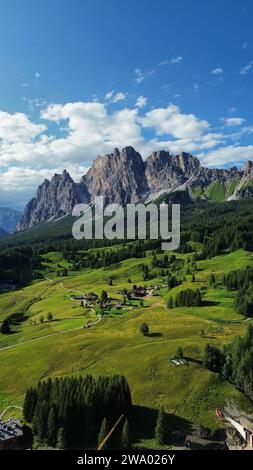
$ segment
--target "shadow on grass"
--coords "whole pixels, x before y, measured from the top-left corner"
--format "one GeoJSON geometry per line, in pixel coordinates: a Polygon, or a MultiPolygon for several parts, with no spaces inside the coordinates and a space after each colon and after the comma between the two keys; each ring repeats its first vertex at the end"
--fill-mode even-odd
{"type": "MultiPolygon", "coordinates": [[[[142,406],[133,406],[133,413],[132,418],[134,425],[133,427],[134,431],[134,442],[137,443],[141,442],[143,440],[149,440],[154,438],[156,422],[157,421],[158,411],[154,409],[142,406]]],[[[168,421],[168,427],[170,431],[181,431],[187,433],[191,428],[191,422],[188,421],[178,416],[166,412],[167,423],[168,421]]]]}
{"type": "Polygon", "coordinates": [[[206,300],[202,300],[201,305],[201,307],[207,307],[216,306],[220,305],[220,302],[218,301],[212,301],[206,300]]]}
{"type": "Polygon", "coordinates": [[[202,365],[202,361],[198,359],[190,357],[184,356],[184,359],[189,363],[194,363],[202,365]]]}
{"type": "Polygon", "coordinates": [[[159,332],[152,332],[147,335],[147,336],[151,338],[160,337],[164,336],[163,335],[163,333],[159,332]]]}

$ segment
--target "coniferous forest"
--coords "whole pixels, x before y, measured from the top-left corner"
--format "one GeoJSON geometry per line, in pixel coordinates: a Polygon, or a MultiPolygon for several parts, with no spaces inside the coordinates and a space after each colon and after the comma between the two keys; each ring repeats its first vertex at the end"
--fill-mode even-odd
{"type": "MultiPolygon", "coordinates": [[[[102,423],[106,421],[108,428],[112,427],[116,420],[123,414],[125,419],[131,419],[132,404],[130,388],[124,376],[116,375],[110,377],[100,376],[95,379],[90,375],[77,378],[63,378],[41,382],[36,386],[26,391],[23,409],[24,420],[32,424],[34,439],[38,445],[45,445],[53,447],[68,448],[74,445],[83,445],[88,443],[94,446],[98,439],[102,423]]],[[[113,441],[114,447],[120,447],[122,427],[114,434],[113,441]]]]}

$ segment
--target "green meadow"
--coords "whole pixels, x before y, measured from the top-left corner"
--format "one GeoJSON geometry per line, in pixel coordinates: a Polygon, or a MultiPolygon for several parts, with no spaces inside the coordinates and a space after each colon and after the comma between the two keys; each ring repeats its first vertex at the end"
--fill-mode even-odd
{"type": "MultiPolygon", "coordinates": [[[[155,412],[161,407],[178,418],[208,426],[215,431],[221,425],[215,414],[215,409],[230,401],[236,402],[241,408],[248,409],[249,401],[235,387],[203,367],[201,362],[205,345],[210,343],[221,347],[236,335],[244,333],[249,322],[234,311],[234,293],[226,291],[222,284],[223,275],[232,270],[252,264],[252,253],[241,250],[197,262],[194,282],[186,270],[187,263],[176,274],[184,278],[184,283],[169,291],[165,286],[166,279],[161,277],[159,269],[154,268],[155,278],[144,283],[140,264],[152,265],[152,255],[149,251],[143,259],[130,259],[106,268],[84,270],[80,272],[70,272],[64,277],[56,276],[59,265],[69,268],[61,253],[47,253],[43,272],[46,278],[14,292],[0,295],[0,321],[12,313],[21,312],[25,313],[25,320],[12,328],[12,335],[0,335],[0,411],[10,404],[21,405],[27,388],[48,377],[87,374],[95,375],[120,373],[125,375],[131,387],[133,401],[136,406],[136,416],[141,416],[142,425],[136,426],[135,446],[156,448],[148,423],[152,421],[155,412]],[[97,320],[95,309],[81,306],[80,300],[72,300],[70,296],[92,291],[100,295],[104,289],[110,296],[121,301],[122,297],[120,291],[124,288],[131,289],[132,284],[145,285],[162,285],[155,296],[145,296],[143,306],[139,301],[129,302],[118,312],[112,311],[104,315],[101,320],[90,328],[82,328],[87,320],[97,320]],[[204,303],[201,307],[184,307],[167,309],[167,299],[188,287],[201,289],[204,303]],[[185,355],[189,364],[176,367],[169,361],[180,345],[185,355]],[[142,322],[148,323],[151,335],[147,337],[140,335],[139,328],[142,322]],[[216,276],[216,286],[209,286],[211,272],[216,276]],[[48,321],[47,316],[50,311],[53,315],[53,321],[48,321]],[[205,333],[203,338],[200,333],[203,329],[205,333]],[[109,285],[109,278],[114,282],[109,285]]],[[[185,261],[192,255],[176,253],[176,257],[185,261]]],[[[21,414],[20,410],[15,410],[15,415],[21,414]]],[[[7,414],[13,415],[14,411],[9,410],[7,414]]]]}

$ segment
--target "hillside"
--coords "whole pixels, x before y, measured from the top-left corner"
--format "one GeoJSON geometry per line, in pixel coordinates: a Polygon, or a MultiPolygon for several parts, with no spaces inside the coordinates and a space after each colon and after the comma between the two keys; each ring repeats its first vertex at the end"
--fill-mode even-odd
{"type": "MultiPolygon", "coordinates": [[[[250,401],[236,387],[202,365],[203,354],[206,344],[210,343],[221,348],[239,334],[243,335],[253,320],[236,312],[234,304],[237,291],[228,291],[223,283],[224,274],[253,265],[251,250],[237,248],[232,244],[229,249],[220,247],[217,254],[201,259],[196,258],[197,254],[208,248],[207,242],[202,242],[201,234],[208,220],[213,228],[208,237],[216,233],[216,228],[222,229],[225,239],[224,221],[234,221],[235,208],[233,204],[220,206],[220,213],[215,216],[215,207],[208,206],[200,224],[199,207],[194,219],[195,208],[185,212],[185,228],[192,226],[189,241],[185,241],[183,252],[169,253],[169,258],[165,259],[164,254],[144,243],[140,257],[132,256],[130,251],[127,259],[117,260],[118,253],[127,253],[136,243],[100,248],[93,247],[75,252],[49,251],[41,255],[40,271],[42,278],[21,289],[0,295],[0,321],[12,314],[23,312],[25,318],[11,325],[12,335],[0,335],[0,355],[1,359],[0,392],[1,409],[9,404],[22,405],[25,390],[39,381],[51,377],[92,374],[96,376],[118,373],[125,375],[130,385],[138,426],[134,426],[134,446],[144,448],[157,448],[153,438],[157,410],[164,407],[178,429],[184,429],[192,423],[208,426],[213,431],[223,425],[215,415],[215,409],[231,401],[241,408],[252,412],[250,401]],[[93,307],[83,307],[75,297],[91,291],[100,296],[103,290],[118,303],[122,300],[122,289],[132,290],[135,284],[157,288],[153,293],[141,299],[127,301],[120,309],[114,308],[102,312],[93,307]],[[167,304],[170,297],[175,299],[178,293],[186,289],[200,289],[203,301],[201,306],[183,306],[168,309],[167,304]],[[176,367],[171,360],[178,350],[181,346],[189,364],[176,367]],[[139,328],[143,322],[147,322],[151,334],[147,337],[140,334],[139,328]],[[167,279],[174,275],[181,283],[175,287],[168,287],[167,279]],[[47,321],[48,312],[53,313],[53,320],[47,321]],[[88,321],[93,325],[89,328],[82,328],[88,321]],[[215,276],[215,284],[210,284],[211,275],[215,276]],[[90,267],[96,258],[97,267],[90,267]],[[82,261],[84,267],[77,266],[82,261]]],[[[246,227],[248,214],[252,211],[246,203],[243,211],[241,203],[234,203],[243,220],[246,227]]]]}

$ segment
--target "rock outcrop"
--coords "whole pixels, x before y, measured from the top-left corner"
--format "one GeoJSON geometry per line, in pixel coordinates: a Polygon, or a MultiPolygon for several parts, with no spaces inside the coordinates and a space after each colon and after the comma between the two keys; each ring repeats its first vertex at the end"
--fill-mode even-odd
{"type": "Polygon", "coordinates": [[[198,159],[190,154],[184,152],[178,155],[172,155],[166,151],[154,152],[144,161],[140,154],[131,147],[124,147],[121,152],[116,148],[113,153],[97,157],[89,170],[81,179],[79,183],[74,182],[69,173],[65,169],[61,175],[55,174],[50,181],[46,179],[39,187],[36,195],[26,206],[17,228],[19,230],[27,229],[41,222],[62,216],[71,212],[76,203],[91,203],[97,195],[104,195],[106,204],[116,202],[124,206],[129,203],[134,203],[142,199],[150,200],[158,197],[163,193],[172,193],[180,190],[188,193],[191,199],[204,199],[212,201],[222,201],[253,197],[253,162],[248,162],[241,171],[236,168],[226,169],[210,169],[203,167],[198,159]]]}

